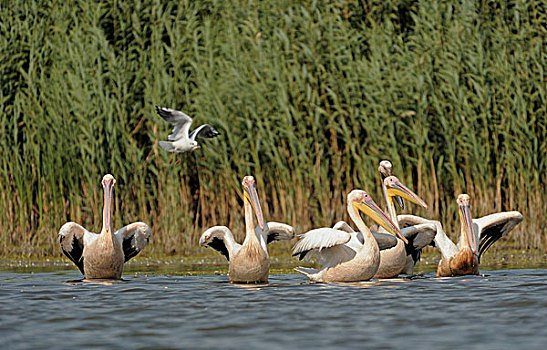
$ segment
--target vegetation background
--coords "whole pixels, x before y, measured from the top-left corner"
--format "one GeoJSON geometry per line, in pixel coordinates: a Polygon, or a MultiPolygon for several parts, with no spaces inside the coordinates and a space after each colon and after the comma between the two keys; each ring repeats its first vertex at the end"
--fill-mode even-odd
{"type": "Polygon", "coordinates": [[[501,210],[520,210],[526,218],[504,242],[507,247],[545,249],[547,164],[546,61],[547,8],[544,0],[519,1],[361,0],[319,1],[169,1],[147,0],[123,1],[1,1],[0,9],[0,255],[17,257],[60,256],[56,232],[65,221],[76,221],[96,232],[100,231],[102,203],[101,178],[107,172],[116,176],[115,227],[140,219],[151,224],[154,236],[145,256],[213,254],[196,246],[202,230],[216,224],[228,225],[241,237],[243,230],[241,178],[250,173],[256,177],[266,219],[292,223],[299,232],[345,219],[345,194],[353,188],[367,189],[381,203],[377,165],[381,159],[391,159],[397,176],[430,204],[429,212],[409,205],[405,211],[443,220],[449,233],[458,231],[455,197],[464,191],[472,196],[472,212],[475,217],[501,210]],[[183,156],[180,166],[170,162],[176,158],[157,147],[157,140],[165,139],[171,128],[154,112],[154,104],[183,110],[200,123],[212,123],[223,136],[202,142],[202,149],[183,156]]]}

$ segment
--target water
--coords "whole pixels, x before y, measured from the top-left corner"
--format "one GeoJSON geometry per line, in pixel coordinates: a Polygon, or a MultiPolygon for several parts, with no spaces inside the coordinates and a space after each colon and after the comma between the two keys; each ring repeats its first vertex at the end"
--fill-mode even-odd
{"type": "Polygon", "coordinates": [[[0,271],[0,336],[2,349],[67,349],[71,348],[146,349],[158,348],[167,349],[189,348],[193,349],[234,348],[245,347],[267,349],[306,348],[356,348],[389,349],[393,348],[478,349],[547,349],[547,269],[481,271],[485,275],[438,279],[430,272],[418,278],[343,284],[311,284],[300,274],[273,274],[268,286],[241,286],[228,284],[226,275],[181,276],[169,274],[124,274],[124,280],[111,283],[67,282],[80,277],[76,270],[63,270],[36,273],[0,271]]]}

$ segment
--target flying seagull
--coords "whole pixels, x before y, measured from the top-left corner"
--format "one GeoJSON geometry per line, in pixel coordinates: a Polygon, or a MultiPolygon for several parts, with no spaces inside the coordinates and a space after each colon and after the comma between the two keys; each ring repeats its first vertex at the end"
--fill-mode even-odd
{"type": "Polygon", "coordinates": [[[173,131],[168,137],[168,141],[159,141],[159,145],[165,150],[171,152],[184,152],[191,151],[200,147],[195,139],[196,137],[203,138],[212,138],[221,134],[208,124],[201,125],[189,133],[190,127],[193,121],[189,116],[182,112],[174,109],[164,108],[155,106],[157,113],[166,121],[174,125],[173,131]]]}

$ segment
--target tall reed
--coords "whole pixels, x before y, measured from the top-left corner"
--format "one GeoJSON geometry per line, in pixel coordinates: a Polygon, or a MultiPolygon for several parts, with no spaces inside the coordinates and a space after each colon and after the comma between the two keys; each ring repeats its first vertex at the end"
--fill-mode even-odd
{"type": "Polygon", "coordinates": [[[547,17],[543,1],[408,1],[404,0],[319,2],[267,1],[182,1],[175,3],[157,0],[48,2],[7,1],[0,4],[0,184],[0,253],[4,256],[59,256],[55,235],[62,224],[70,219],[98,232],[101,215],[100,177],[110,171],[116,178],[115,227],[137,219],[151,223],[155,239],[145,254],[195,254],[199,233],[212,224],[228,224],[241,238],[243,231],[241,177],[254,174],[267,219],[293,223],[299,232],[345,218],[345,194],[355,187],[366,189],[380,199],[379,181],[375,170],[380,159],[392,159],[396,174],[432,206],[429,212],[411,206],[407,211],[442,220],[452,234],[457,226],[455,197],[462,192],[470,193],[475,217],[499,210],[521,210],[526,219],[505,242],[516,247],[544,248],[547,210],[545,199],[547,143],[545,24],[547,17]],[[158,148],[157,141],[166,137],[170,127],[153,112],[155,104],[184,110],[199,123],[211,122],[223,136],[202,142],[202,149],[182,156],[181,166],[170,163],[175,157],[158,148]]]}

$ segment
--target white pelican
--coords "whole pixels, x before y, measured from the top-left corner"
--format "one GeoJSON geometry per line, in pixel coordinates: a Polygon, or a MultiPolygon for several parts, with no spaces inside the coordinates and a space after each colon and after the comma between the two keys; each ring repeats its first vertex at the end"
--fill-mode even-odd
{"type": "Polygon", "coordinates": [[[59,232],[59,241],[63,252],[69,259],[75,263],[86,279],[121,279],[124,263],[139,253],[148,243],[151,233],[149,227],[145,223],[137,222],[127,225],[114,233],[112,228],[111,211],[111,205],[115,180],[112,175],[108,174],[102,178],[102,184],[104,191],[103,222],[102,229],[100,234],[90,232],[77,223],[69,222],[63,225],[59,232]]]}
{"type": "MultiPolygon", "coordinates": [[[[379,164],[378,171],[380,175],[383,194],[384,194],[384,200],[387,196],[386,191],[386,187],[384,184],[384,180],[388,177],[393,175],[393,168],[392,163],[388,160],[382,160],[379,164]]],[[[404,209],[404,203],[401,197],[397,196],[393,197],[401,209],[404,209]]]]}
{"type": "Polygon", "coordinates": [[[168,137],[168,141],[159,141],[159,145],[165,150],[171,152],[185,152],[194,150],[200,147],[195,139],[196,137],[203,138],[212,138],[221,134],[208,124],[205,124],[198,127],[190,133],[188,132],[193,121],[189,116],[182,112],[174,109],[164,108],[156,106],[157,113],[165,120],[174,125],[173,131],[168,137]]]}
{"type": "Polygon", "coordinates": [[[358,211],[360,211],[367,215],[389,232],[400,235],[399,231],[394,224],[376,204],[368,194],[361,190],[354,190],[347,195],[347,210],[350,217],[362,233],[363,241],[359,241],[356,234],[330,228],[321,228],[312,230],[302,235],[293,248],[293,256],[299,256],[300,260],[310,253],[315,253],[318,261],[322,266],[320,270],[298,267],[295,270],[304,274],[313,282],[351,282],[368,280],[374,276],[380,263],[380,254],[379,247],[368,228],[364,223],[358,211]]]}
{"type": "Polygon", "coordinates": [[[246,236],[242,245],[238,244],[229,228],[225,226],[215,226],[208,229],[200,236],[199,245],[215,249],[225,256],[229,262],[229,280],[233,283],[266,283],[268,280],[270,261],[266,245],[271,242],[291,239],[296,235],[293,227],[285,224],[274,222],[264,223],[263,215],[256,190],[254,177],[250,176],[245,176],[242,182],[244,189],[244,208],[245,214],[246,236]],[[253,230],[253,208],[258,221],[258,226],[253,230]]]}
{"type": "MultiPolygon", "coordinates": [[[[395,207],[389,204],[387,189],[385,182],[386,178],[393,175],[391,162],[388,160],[384,160],[380,162],[378,170],[382,180],[382,188],[387,207],[393,209],[388,211],[390,217],[396,224],[401,231],[402,234],[407,238],[408,242],[405,242],[406,257],[406,261],[404,269],[401,272],[407,275],[413,275],[415,264],[419,261],[422,249],[426,246],[432,244],[436,233],[436,226],[430,223],[416,225],[408,228],[401,229],[396,218],[395,207]]],[[[400,207],[404,210],[404,202],[400,196],[394,196],[393,199],[395,199],[400,207]]],[[[428,209],[424,201],[420,199],[420,201],[411,201],[428,209]]],[[[413,197],[409,192],[409,196],[413,197]]],[[[416,195],[415,198],[419,199],[416,195]]]]}
{"type": "Polygon", "coordinates": [[[466,194],[460,194],[457,199],[461,228],[459,241],[457,245],[453,243],[444,231],[439,221],[433,221],[412,215],[398,215],[399,223],[413,225],[425,223],[433,223],[437,228],[437,232],[435,238],[435,246],[440,250],[442,257],[437,270],[437,277],[446,277],[479,273],[479,264],[482,254],[494,243],[500,238],[507,234],[519,223],[523,220],[522,214],[517,211],[495,213],[476,219],[472,219],[470,212],[470,197],[466,194]]]}
{"type": "MultiPolygon", "coordinates": [[[[388,216],[393,222],[402,235],[402,240],[394,236],[374,232],[373,237],[377,240],[381,250],[381,254],[380,265],[374,278],[390,278],[395,277],[401,273],[412,274],[414,265],[412,257],[412,253],[417,250],[418,251],[431,242],[436,232],[436,227],[430,223],[423,224],[405,228],[401,230],[396,220],[395,206],[393,202],[395,198],[401,197],[426,208],[428,207],[425,202],[406,186],[402,184],[400,180],[394,176],[388,176],[384,178],[382,185],[384,197],[386,203],[388,216]],[[406,267],[411,264],[410,268],[406,267]]],[[[347,232],[353,232],[352,228],[344,222],[340,220],[333,228],[343,230],[347,232]]],[[[356,233],[358,239],[362,240],[360,233],[356,233]]]]}

